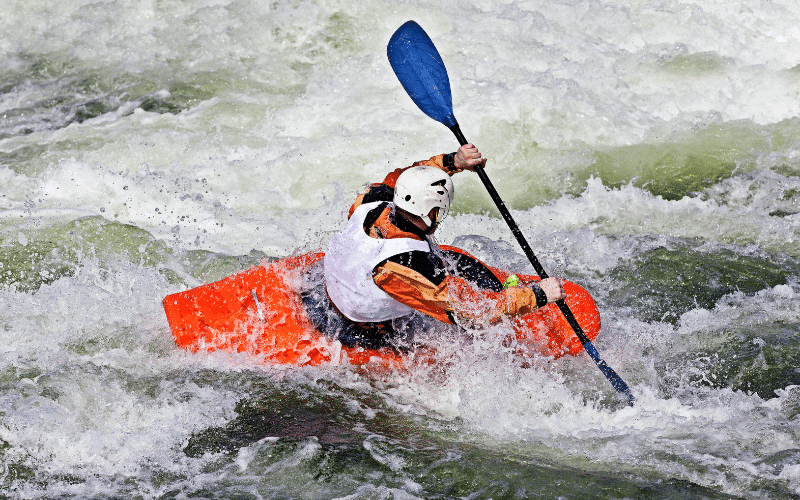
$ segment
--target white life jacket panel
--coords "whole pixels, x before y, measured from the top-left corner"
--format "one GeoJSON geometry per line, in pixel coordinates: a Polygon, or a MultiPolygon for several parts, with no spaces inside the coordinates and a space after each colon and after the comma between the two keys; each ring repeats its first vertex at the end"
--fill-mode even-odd
{"type": "Polygon", "coordinates": [[[324,272],[327,291],[330,299],[342,314],[355,322],[379,322],[401,317],[412,313],[414,309],[394,299],[376,285],[373,280],[373,270],[378,264],[395,255],[412,251],[430,251],[428,242],[408,238],[378,239],[370,237],[364,230],[364,222],[368,213],[383,202],[375,202],[360,205],[354,212],[345,228],[331,240],[324,256],[324,272]]]}

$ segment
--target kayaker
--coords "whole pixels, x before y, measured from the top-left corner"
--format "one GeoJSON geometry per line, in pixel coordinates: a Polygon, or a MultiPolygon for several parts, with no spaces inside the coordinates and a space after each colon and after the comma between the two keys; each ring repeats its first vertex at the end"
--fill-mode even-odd
{"type": "Polygon", "coordinates": [[[392,172],[380,183],[369,185],[350,208],[346,227],[330,241],[324,260],[324,290],[301,294],[316,328],[329,336],[336,336],[344,345],[377,348],[396,345],[397,321],[419,312],[445,323],[478,327],[499,322],[504,317],[514,317],[565,297],[561,280],[549,277],[538,285],[505,287],[483,264],[460,254],[453,255],[440,249],[432,237],[439,224],[446,215],[454,195],[452,175],[485,164],[486,160],[474,145],[466,144],[455,153],[439,155],[392,172]]]}

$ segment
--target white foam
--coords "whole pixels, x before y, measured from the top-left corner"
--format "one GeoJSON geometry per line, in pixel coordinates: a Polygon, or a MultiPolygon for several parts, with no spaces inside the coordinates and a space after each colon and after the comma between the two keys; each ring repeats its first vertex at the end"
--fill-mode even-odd
{"type": "MultiPolygon", "coordinates": [[[[512,208],[516,221],[551,274],[581,273],[599,299],[608,292],[607,273],[639,253],[675,237],[798,257],[797,175],[798,153],[791,134],[768,134],[776,123],[798,117],[799,6],[794,0],[721,2],[715,0],[615,2],[460,1],[446,6],[416,1],[390,6],[377,2],[244,2],[224,0],[143,2],[77,0],[0,3],[0,53],[7,78],[0,101],[0,126],[17,136],[0,139],[0,239],[5,249],[28,248],[46,226],[92,215],[137,226],[178,251],[199,248],[241,255],[253,249],[284,256],[299,247],[322,247],[344,223],[347,207],[364,183],[378,181],[392,169],[457,147],[448,131],[417,110],[390,70],[384,51],[390,32],[410,17],[419,21],[434,38],[450,73],[455,110],[465,134],[490,157],[488,173],[512,208]],[[737,172],[696,195],[670,202],[624,180],[618,188],[597,175],[584,182],[598,151],[633,145],[691,141],[696,131],[737,121],[762,151],[747,151],[737,172]],[[71,107],[101,99],[120,107],[65,127],[71,107]],[[174,113],[145,112],[147,98],[179,106],[174,113]]],[[[692,355],[697,334],[732,327],[757,329],[761,320],[798,324],[797,283],[793,280],[748,297],[731,293],[711,308],[686,311],[677,325],[644,322],[608,307],[597,346],[606,361],[631,383],[638,402],[634,408],[619,408],[605,379],[586,355],[552,362],[538,359],[530,370],[511,364],[505,349],[465,349],[449,372],[424,371],[390,376],[379,384],[348,371],[315,371],[314,375],[382,398],[388,410],[419,417],[425,425],[455,428],[485,446],[540,446],[567,462],[687,480],[735,495],[750,496],[760,480],[780,480],[800,490],[797,465],[760,465],[758,459],[800,446],[790,426],[796,419],[796,389],[784,388],[772,400],[713,386],[692,386],[681,373],[674,393],[664,390],[658,377],[693,367],[692,362],[665,368],[662,363],[692,355]]],[[[153,496],[166,495],[147,478],[147,465],[190,477],[180,484],[190,490],[219,479],[180,450],[192,432],[229,423],[242,390],[231,383],[200,385],[175,374],[209,371],[225,377],[264,369],[257,361],[220,353],[194,355],[174,348],[159,302],[164,295],[179,290],[154,269],[78,256],[78,271],[32,293],[0,289],[0,370],[19,374],[0,397],[4,411],[0,427],[5,459],[54,476],[76,474],[88,485],[62,485],[65,494],[118,496],[127,477],[153,496]]],[[[444,244],[464,235],[482,259],[528,269],[503,220],[481,213],[491,204],[473,175],[464,173],[455,178],[459,202],[439,233],[444,244]]],[[[251,473],[265,440],[241,451],[225,474],[251,473]]],[[[363,485],[364,496],[417,495],[420,486],[409,479],[401,490],[363,485]]],[[[407,464],[370,440],[371,452],[392,471],[403,471],[407,464]]],[[[346,407],[372,421],[381,414],[354,399],[346,407]]],[[[308,443],[286,468],[318,453],[318,444],[308,443]]],[[[30,483],[19,496],[41,495],[30,483]]]]}

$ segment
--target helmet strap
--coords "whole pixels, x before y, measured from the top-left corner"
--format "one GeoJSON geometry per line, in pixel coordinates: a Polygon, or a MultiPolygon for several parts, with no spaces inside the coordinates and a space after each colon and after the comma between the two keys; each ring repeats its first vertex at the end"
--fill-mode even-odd
{"type": "Polygon", "coordinates": [[[396,206],[393,206],[393,210],[390,216],[390,221],[402,231],[414,234],[424,240],[427,234],[432,234],[432,228],[435,232],[436,224],[429,227],[421,218],[406,211],[396,206]]]}

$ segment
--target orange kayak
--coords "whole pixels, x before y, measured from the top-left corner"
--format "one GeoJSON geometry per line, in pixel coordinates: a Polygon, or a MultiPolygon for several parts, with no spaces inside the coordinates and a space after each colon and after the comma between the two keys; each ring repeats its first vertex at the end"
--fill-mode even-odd
{"type": "MultiPolygon", "coordinates": [[[[163,305],[176,345],[194,352],[219,350],[253,356],[272,364],[285,364],[298,366],[347,363],[358,365],[376,362],[401,365],[405,355],[392,349],[367,349],[359,347],[345,347],[339,341],[329,339],[315,329],[301,302],[296,285],[301,272],[322,258],[322,253],[311,252],[271,262],[266,262],[218,281],[166,296],[163,305]]],[[[507,343],[525,347],[522,351],[557,357],[577,354],[584,348],[555,304],[549,304],[527,315],[516,318],[513,323],[514,333],[507,338],[507,343]]],[[[585,289],[571,282],[565,282],[566,301],[587,336],[593,341],[600,329],[600,316],[594,300],[585,289]]],[[[486,266],[502,283],[510,274],[502,270],[486,266]]],[[[522,275],[518,277],[522,283],[538,282],[539,277],[522,275]]],[[[442,246],[447,250],[470,256],[458,248],[442,246]]]]}

